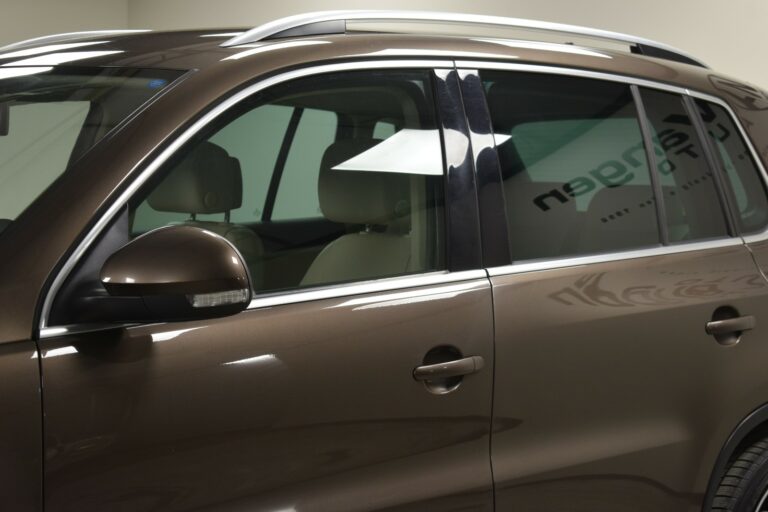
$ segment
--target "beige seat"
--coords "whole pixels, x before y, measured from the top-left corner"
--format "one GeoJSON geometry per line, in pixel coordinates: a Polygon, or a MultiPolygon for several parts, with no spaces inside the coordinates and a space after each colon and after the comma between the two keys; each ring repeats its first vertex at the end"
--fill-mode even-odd
{"type": "Polygon", "coordinates": [[[151,194],[148,199],[149,206],[156,210],[164,212],[189,213],[192,217],[184,224],[193,225],[217,233],[231,242],[240,252],[249,268],[255,289],[258,289],[263,281],[260,261],[263,256],[263,244],[260,238],[249,228],[229,222],[230,211],[240,207],[242,203],[242,179],[239,161],[231,156],[221,147],[209,142],[204,142],[198,146],[181,161],[151,194]],[[195,218],[199,214],[222,214],[226,215],[224,222],[200,221],[195,218]]]}
{"type": "Polygon", "coordinates": [[[350,139],[335,142],[326,151],[322,160],[318,186],[319,202],[324,216],[331,221],[365,227],[361,231],[341,236],[325,247],[313,262],[302,280],[302,285],[312,285],[357,280],[364,280],[407,273],[411,270],[410,217],[410,183],[408,175],[394,173],[347,170],[332,170],[333,167],[369,149],[380,141],[368,139],[350,139]]]}

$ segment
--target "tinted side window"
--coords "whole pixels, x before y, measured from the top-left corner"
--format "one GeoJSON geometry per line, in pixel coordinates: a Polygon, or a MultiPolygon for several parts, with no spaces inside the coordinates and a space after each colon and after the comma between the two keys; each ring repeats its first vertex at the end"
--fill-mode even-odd
{"type": "Polygon", "coordinates": [[[712,171],[709,166],[701,144],[681,96],[659,91],[642,89],[641,94],[651,128],[654,148],[658,161],[658,175],[662,187],[669,241],[674,242],[728,236],[727,226],[712,171]]]}
{"type": "Polygon", "coordinates": [[[271,220],[278,220],[322,217],[317,191],[321,162],[326,149],[333,143],[338,129],[338,115],[332,111],[312,109],[301,109],[299,123],[289,151],[278,189],[271,220]]]}
{"type": "Polygon", "coordinates": [[[159,171],[156,180],[133,204],[133,235],[170,223],[185,223],[203,228],[226,237],[238,248],[249,266],[256,293],[425,272],[444,268],[443,189],[444,175],[442,149],[436,119],[429,71],[385,71],[330,74],[302,79],[259,93],[223,116],[192,141],[159,171]]]}
{"type": "MultiPolygon", "coordinates": [[[[281,145],[294,109],[288,106],[267,104],[251,110],[224,127],[211,137],[210,141],[225,150],[231,156],[237,159],[242,167],[252,171],[242,173],[243,189],[242,202],[240,206],[230,211],[231,221],[241,223],[258,222],[262,219],[268,187],[281,145]]],[[[188,212],[163,211],[154,209],[146,202],[138,207],[134,216],[133,231],[138,234],[166,224],[183,222],[190,217],[188,212]]],[[[196,219],[204,221],[224,221],[223,213],[218,214],[197,214],[196,219]]]]}
{"type": "Polygon", "coordinates": [[[659,245],[658,227],[648,165],[635,106],[629,86],[605,81],[541,74],[487,71],[482,73],[492,119],[501,166],[513,260],[562,257],[659,245]]]}
{"type": "Polygon", "coordinates": [[[741,231],[747,233],[762,230],[768,223],[768,204],[764,182],[749,150],[739,131],[731,117],[723,107],[698,99],[696,102],[709,134],[715,146],[726,175],[726,189],[730,197],[730,202],[737,210],[737,222],[741,231]]]}

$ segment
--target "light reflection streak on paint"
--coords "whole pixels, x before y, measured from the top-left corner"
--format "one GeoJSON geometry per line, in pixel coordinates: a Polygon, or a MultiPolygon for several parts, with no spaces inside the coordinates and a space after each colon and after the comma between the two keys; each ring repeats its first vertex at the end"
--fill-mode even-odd
{"type": "Polygon", "coordinates": [[[351,299],[334,306],[331,308],[350,307],[354,307],[354,310],[360,310],[422,302],[456,297],[462,293],[476,289],[482,286],[486,286],[486,282],[473,282],[428,289],[430,290],[417,290],[387,294],[373,297],[363,297],[351,299]]]}

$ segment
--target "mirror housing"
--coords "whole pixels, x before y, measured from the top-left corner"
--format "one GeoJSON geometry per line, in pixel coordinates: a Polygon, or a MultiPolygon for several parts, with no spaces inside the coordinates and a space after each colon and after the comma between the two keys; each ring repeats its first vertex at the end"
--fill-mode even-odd
{"type": "Polygon", "coordinates": [[[102,311],[100,316],[107,316],[111,322],[181,321],[225,316],[235,314],[246,309],[251,299],[251,283],[246,264],[235,247],[224,238],[210,231],[193,226],[178,225],[159,228],[136,238],[111,255],[103,265],[100,274],[100,281],[110,296],[107,311],[102,311]]]}

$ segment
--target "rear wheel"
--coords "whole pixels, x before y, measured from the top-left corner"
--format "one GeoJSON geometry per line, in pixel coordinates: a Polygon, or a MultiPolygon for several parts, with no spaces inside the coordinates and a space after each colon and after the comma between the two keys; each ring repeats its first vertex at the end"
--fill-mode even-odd
{"type": "Polygon", "coordinates": [[[743,450],[729,465],[726,472],[721,481],[716,493],[711,510],[713,512],[768,512],[768,438],[763,438],[743,450]]]}

